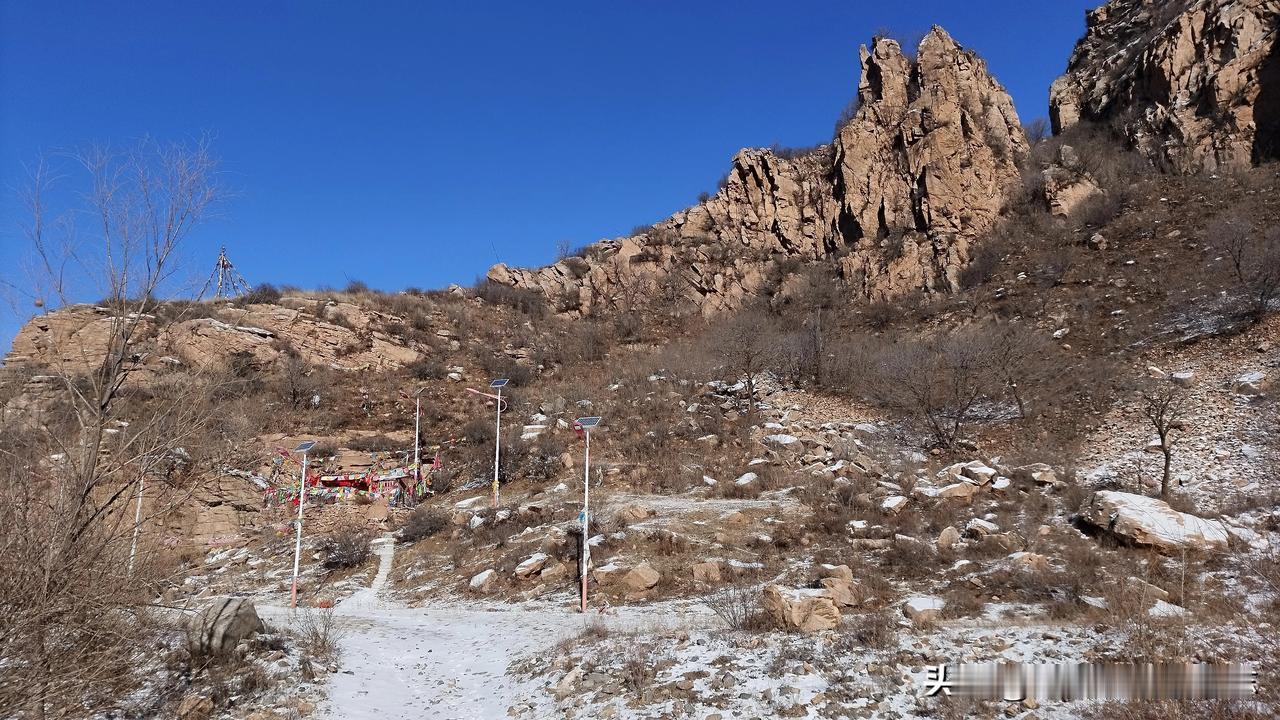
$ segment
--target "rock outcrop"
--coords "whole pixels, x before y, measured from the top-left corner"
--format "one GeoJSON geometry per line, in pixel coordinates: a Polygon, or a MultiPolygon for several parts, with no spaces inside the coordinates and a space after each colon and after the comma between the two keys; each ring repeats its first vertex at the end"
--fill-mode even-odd
{"type": "Polygon", "coordinates": [[[1051,119],[1057,133],[1086,120],[1110,125],[1156,165],[1184,173],[1241,167],[1280,157],[1280,42],[1276,33],[1280,18],[1280,3],[1275,0],[1113,0],[1087,14],[1087,32],[1074,51],[1066,74],[1056,80],[1051,89],[1051,119]]]}
{"type": "Polygon", "coordinates": [[[134,325],[136,354],[131,360],[136,382],[175,366],[228,369],[235,363],[246,363],[263,370],[292,354],[312,365],[324,365],[347,371],[395,369],[419,359],[419,350],[406,346],[402,340],[377,330],[375,321],[396,321],[392,317],[348,304],[301,298],[283,298],[279,304],[251,304],[244,306],[208,303],[163,320],[151,315],[120,318],[107,308],[90,305],[74,305],[35,317],[20,330],[5,361],[5,367],[32,366],[60,373],[79,374],[91,370],[91,364],[105,355],[108,341],[117,334],[113,327],[122,322],[134,325]]]}
{"type": "Polygon", "coordinates": [[[801,154],[740,150],[718,193],[635,236],[595,243],[581,254],[540,269],[516,269],[500,264],[489,270],[488,280],[543,294],[556,311],[576,315],[612,309],[631,313],[658,302],[668,307],[691,302],[705,314],[740,305],[745,297],[774,293],[789,295],[799,283],[798,268],[813,263],[842,277],[854,300],[889,297],[913,291],[950,288],[969,257],[971,241],[991,226],[1006,197],[1006,189],[1018,176],[1017,160],[1027,151],[1026,140],[1007,92],[989,75],[985,63],[936,26],[921,42],[915,59],[908,58],[895,40],[879,38],[863,49],[858,111],[830,143],[801,154]]]}
{"type": "Polygon", "coordinates": [[[1225,524],[1174,510],[1164,501],[1149,497],[1114,491],[1100,491],[1092,494],[1080,512],[1081,520],[1099,530],[1124,539],[1137,545],[1151,547],[1164,552],[1177,552],[1185,549],[1203,551],[1226,550],[1229,537],[1225,524]]]}

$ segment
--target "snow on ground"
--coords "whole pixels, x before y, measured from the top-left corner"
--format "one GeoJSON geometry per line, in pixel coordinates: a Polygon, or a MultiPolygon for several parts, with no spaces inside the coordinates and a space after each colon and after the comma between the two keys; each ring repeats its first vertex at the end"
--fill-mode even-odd
{"type": "MultiPolygon", "coordinates": [[[[327,684],[328,699],[315,716],[324,720],[387,720],[433,718],[439,720],[469,720],[508,717],[508,708],[547,693],[537,680],[507,675],[512,660],[545,650],[566,637],[580,632],[590,623],[602,622],[609,627],[641,627],[650,623],[644,608],[612,610],[609,615],[579,614],[570,603],[506,605],[483,601],[472,604],[453,603],[412,609],[386,596],[385,586],[396,556],[393,537],[378,539],[379,570],[371,585],[336,606],[334,615],[341,633],[341,669],[327,684]]],[[[706,615],[666,608],[661,614],[672,622],[706,622],[706,615]]],[[[262,607],[261,615],[288,623],[290,615],[288,608],[262,607]]]]}

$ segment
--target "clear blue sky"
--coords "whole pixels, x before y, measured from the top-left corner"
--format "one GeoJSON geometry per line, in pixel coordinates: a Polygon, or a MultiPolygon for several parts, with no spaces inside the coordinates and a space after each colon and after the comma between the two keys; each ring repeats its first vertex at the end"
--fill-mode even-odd
{"type": "MultiPolygon", "coordinates": [[[[213,135],[224,179],[237,193],[195,239],[190,274],[205,274],[222,243],[250,283],[340,286],[352,278],[386,290],[470,283],[497,260],[523,266],[550,262],[560,239],[579,245],[661,219],[711,190],[740,146],[809,145],[829,138],[835,117],[857,89],[857,48],[880,27],[911,35],[939,23],[963,44],[981,53],[1013,96],[1024,121],[1046,114],[1048,84],[1064,69],[1087,9],[1102,0],[854,2],[358,2],[84,2],[0,0],[0,275],[13,282],[16,258],[26,252],[14,200],[24,164],[42,153],[100,142],[126,143],[146,134],[163,141],[213,135]]],[[[25,317],[0,307],[0,352],[25,317]]]]}

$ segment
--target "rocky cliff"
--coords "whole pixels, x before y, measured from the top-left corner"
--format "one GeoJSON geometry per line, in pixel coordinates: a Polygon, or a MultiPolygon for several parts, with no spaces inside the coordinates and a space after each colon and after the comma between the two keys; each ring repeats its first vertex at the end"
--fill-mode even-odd
{"type": "Polygon", "coordinates": [[[970,240],[989,228],[1004,201],[1006,188],[1019,177],[1017,162],[1028,147],[1010,98],[975,54],[960,47],[944,30],[935,27],[921,42],[915,58],[909,58],[895,40],[878,38],[861,50],[862,78],[858,89],[859,109],[832,142],[796,157],[760,150],[741,150],[718,193],[637,235],[593,244],[582,254],[539,269],[514,269],[500,264],[488,271],[490,281],[542,293],[561,312],[586,315],[604,307],[630,312],[650,303],[692,303],[706,314],[741,304],[744,297],[777,292],[784,277],[801,264],[820,261],[833,265],[857,299],[889,297],[912,291],[951,287],[968,258],[970,240]]]}
{"type": "Polygon", "coordinates": [[[1240,167],[1280,157],[1280,45],[1277,41],[1277,26],[1280,22],[1280,0],[1113,0],[1087,14],[1087,34],[1076,46],[1066,72],[1051,88],[1051,118],[1058,133],[1084,120],[1109,124],[1158,166],[1184,173],[1240,167]]]}

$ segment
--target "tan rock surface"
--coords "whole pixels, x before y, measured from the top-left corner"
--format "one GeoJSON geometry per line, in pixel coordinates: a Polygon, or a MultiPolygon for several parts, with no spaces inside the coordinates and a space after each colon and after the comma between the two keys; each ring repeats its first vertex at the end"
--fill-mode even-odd
{"type": "Polygon", "coordinates": [[[1241,167],[1280,155],[1280,52],[1275,35],[1280,19],[1280,4],[1273,0],[1114,0],[1087,13],[1087,32],[1074,51],[1067,70],[1051,87],[1051,118],[1058,133],[1083,121],[1106,122],[1157,165],[1185,173],[1241,167]]]}

